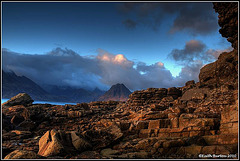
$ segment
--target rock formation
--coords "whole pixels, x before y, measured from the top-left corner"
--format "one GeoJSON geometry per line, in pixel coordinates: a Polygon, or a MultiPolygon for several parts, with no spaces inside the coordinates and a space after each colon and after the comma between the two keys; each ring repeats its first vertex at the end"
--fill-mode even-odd
{"type": "Polygon", "coordinates": [[[227,2],[213,2],[215,11],[219,14],[218,19],[218,23],[221,28],[219,31],[222,35],[224,37],[229,38],[227,39],[230,43],[231,42],[233,48],[237,50],[238,48],[238,14],[239,16],[238,9],[238,3],[234,2],[231,3],[227,2]]]}

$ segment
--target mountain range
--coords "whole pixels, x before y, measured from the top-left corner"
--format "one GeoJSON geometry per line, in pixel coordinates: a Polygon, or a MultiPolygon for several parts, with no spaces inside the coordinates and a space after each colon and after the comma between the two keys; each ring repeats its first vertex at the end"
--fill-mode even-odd
{"type": "Polygon", "coordinates": [[[119,101],[126,101],[131,93],[127,87],[123,84],[118,84],[114,85],[107,91],[103,91],[97,88],[93,90],[89,90],[82,88],[76,88],[68,86],[44,85],[39,85],[33,81],[31,79],[24,76],[17,76],[13,71],[9,72],[2,71],[2,98],[10,98],[18,94],[19,93],[26,93],[30,95],[34,100],[43,101],[66,102],[72,102],[72,103],[76,102],[81,103],[81,102],[102,101],[106,101],[110,100],[119,101]]]}

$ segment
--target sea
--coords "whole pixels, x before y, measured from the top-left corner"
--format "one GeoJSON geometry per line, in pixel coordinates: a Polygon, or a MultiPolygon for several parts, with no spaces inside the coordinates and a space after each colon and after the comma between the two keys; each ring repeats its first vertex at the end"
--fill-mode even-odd
{"type": "MultiPolygon", "coordinates": [[[[33,104],[46,104],[59,105],[63,105],[67,104],[76,105],[77,103],[61,102],[55,102],[41,101],[34,101],[33,104]]],[[[9,100],[10,99],[1,99],[1,104],[9,100]]]]}

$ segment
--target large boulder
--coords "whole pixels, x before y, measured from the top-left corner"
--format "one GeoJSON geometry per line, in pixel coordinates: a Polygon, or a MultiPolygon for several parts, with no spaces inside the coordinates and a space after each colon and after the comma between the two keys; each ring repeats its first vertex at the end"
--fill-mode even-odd
{"type": "Polygon", "coordinates": [[[35,101],[27,94],[25,93],[19,93],[19,94],[13,97],[9,100],[7,102],[3,103],[3,106],[11,106],[18,105],[22,105],[27,106],[25,105],[33,104],[31,103],[35,101]]]}
{"type": "Polygon", "coordinates": [[[61,154],[64,150],[64,146],[62,144],[60,140],[59,133],[54,129],[50,131],[48,131],[43,135],[39,141],[39,150],[38,154],[42,156],[53,156],[61,154]]]}

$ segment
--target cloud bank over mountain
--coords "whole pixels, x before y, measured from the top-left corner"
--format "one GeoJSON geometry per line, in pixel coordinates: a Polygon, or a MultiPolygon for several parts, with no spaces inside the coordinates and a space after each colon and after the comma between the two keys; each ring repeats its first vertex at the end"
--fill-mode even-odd
{"type": "Polygon", "coordinates": [[[159,62],[149,65],[143,62],[135,62],[128,59],[122,54],[114,54],[102,49],[97,49],[97,56],[82,56],[70,49],[66,48],[65,49],[57,48],[43,55],[34,55],[18,53],[5,49],[2,52],[2,56],[3,70],[8,71],[13,71],[18,75],[23,75],[31,79],[39,84],[46,84],[64,86],[69,86],[93,89],[97,87],[106,91],[111,86],[118,83],[123,83],[131,90],[145,89],[151,87],[159,88],[162,87],[182,86],[187,81],[192,79],[198,82],[198,76],[200,69],[204,64],[204,60],[214,60],[221,51],[219,50],[205,49],[205,44],[195,40],[192,40],[186,43],[184,49],[173,49],[169,55],[177,62],[181,61],[182,69],[178,77],[173,77],[170,71],[164,67],[164,62],[159,62]],[[198,60],[199,56],[201,56],[202,60],[198,60]]]}

